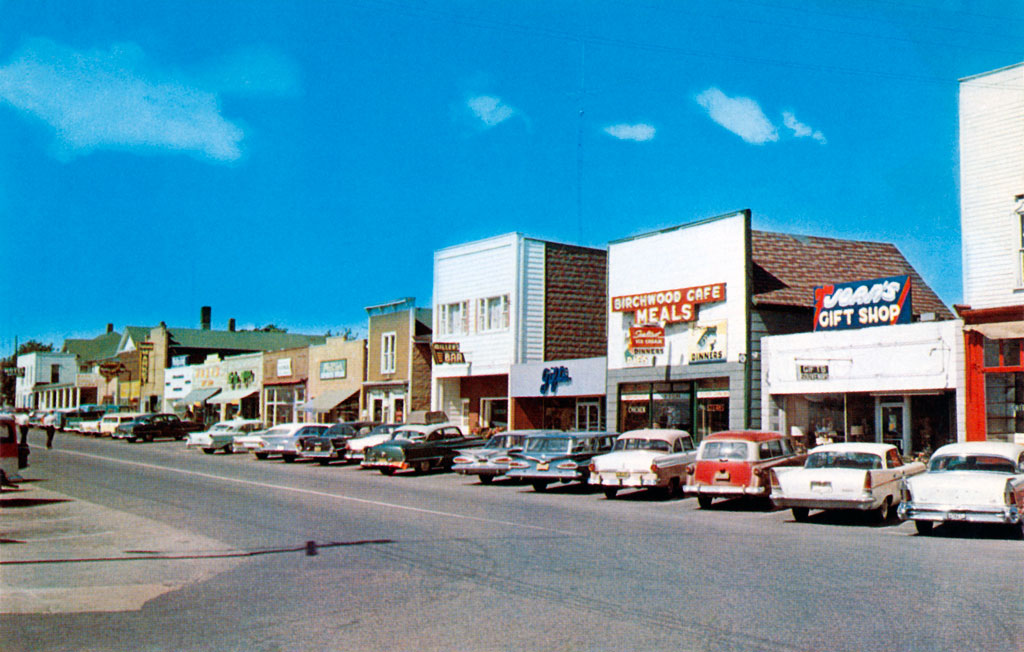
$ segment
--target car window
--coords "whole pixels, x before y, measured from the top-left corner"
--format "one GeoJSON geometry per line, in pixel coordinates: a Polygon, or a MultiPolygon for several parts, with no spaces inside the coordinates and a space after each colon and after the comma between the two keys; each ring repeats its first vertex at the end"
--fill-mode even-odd
{"type": "Polygon", "coordinates": [[[929,464],[929,471],[985,471],[1005,473],[1014,473],[1015,469],[1012,460],[996,456],[979,454],[974,455],[968,454],[966,455],[943,455],[932,459],[929,464]]]}
{"type": "Polygon", "coordinates": [[[833,468],[862,469],[866,470],[882,468],[882,460],[881,456],[869,453],[842,451],[822,451],[810,454],[805,464],[805,468],[833,468]]]}
{"type": "Polygon", "coordinates": [[[681,452],[684,450],[683,445],[683,439],[678,439],[674,442],[672,451],[678,453],[676,452],[681,452]]]}
{"type": "Polygon", "coordinates": [[[758,446],[758,458],[762,460],[770,459],[772,455],[770,448],[769,442],[761,442],[758,446]]]}
{"type": "Polygon", "coordinates": [[[565,452],[569,449],[570,441],[568,437],[533,437],[527,438],[525,448],[527,452],[565,452]]]}
{"type": "Polygon", "coordinates": [[[793,449],[791,443],[789,439],[780,439],[780,444],[782,451],[782,455],[793,455],[793,449]]]}
{"type": "Polygon", "coordinates": [[[744,442],[718,441],[705,442],[702,459],[719,459],[746,460],[748,456],[748,444],[744,442]]]}
{"type": "Polygon", "coordinates": [[[902,460],[898,452],[894,449],[888,451],[887,456],[887,461],[889,469],[896,468],[902,465],[902,460]]]}
{"type": "Polygon", "coordinates": [[[779,457],[784,454],[783,449],[782,440],[778,439],[774,439],[769,442],[769,447],[772,458],[779,457]]]}

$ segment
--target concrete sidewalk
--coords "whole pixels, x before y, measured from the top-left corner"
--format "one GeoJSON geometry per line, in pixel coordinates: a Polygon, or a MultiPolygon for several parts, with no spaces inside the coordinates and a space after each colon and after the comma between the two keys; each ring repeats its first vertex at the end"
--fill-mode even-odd
{"type": "Polygon", "coordinates": [[[236,553],[221,543],[163,523],[76,499],[49,490],[30,480],[13,489],[6,487],[0,497],[0,613],[60,613],[138,610],[147,601],[188,584],[204,580],[241,563],[245,558],[219,558],[215,555],[236,553]]]}

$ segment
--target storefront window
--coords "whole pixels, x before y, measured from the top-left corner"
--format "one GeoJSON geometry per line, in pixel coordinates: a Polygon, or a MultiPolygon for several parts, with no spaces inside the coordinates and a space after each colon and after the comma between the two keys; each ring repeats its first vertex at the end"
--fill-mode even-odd
{"type": "Polygon", "coordinates": [[[268,425],[298,421],[298,409],[305,400],[305,388],[301,386],[289,386],[285,387],[267,387],[266,392],[266,400],[268,425]]]}
{"type": "Polygon", "coordinates": [[[988,441],[1013,441],[1016,433],[1024,433],[1024,372],[1012,372],[1010,373],[987,373],[985,379],[986,401],[986,418],[988,441]]]}
{"type": "Polygon", "coordinates": [[[688,382],[674,382],[672,383],[633,383],[620,385],[619,412],[620,432],[645,428],[664,428],[681,429],[693,433],[693,385],[688,382]]]}
{"type": "Polygon", "coordinates": [[[497,428],[508,428],[508,400],[503,398],[501,399],[488,398],[486,399],[481,399],[482,423],[482,427],[497,428]]]}

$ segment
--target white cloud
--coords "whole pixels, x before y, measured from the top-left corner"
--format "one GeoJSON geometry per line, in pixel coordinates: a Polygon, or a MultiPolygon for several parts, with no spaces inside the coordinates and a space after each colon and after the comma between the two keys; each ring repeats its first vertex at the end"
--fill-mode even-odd
{"type": "Polygon", "coordinates": [[[485,95],[471,97],[467,102],[467,105],[474,115],[488,127],[495,126],[517,114],[517,110],[510,106],[502,102],[501,98],[485,95]]]}
{"type": "Polygon", "coordinates": [[[815,130],[809,126],[799,121],[792,112],[783,112],[783,118],[785,126],[791,130],[796,138],[801,138],[810,137],[823,145],[827,144],[827,140],[821,131],[815,130]]]}
{"type": "Polygon", "coordinates": [[[76,51],[48,40],[36,40],[29,43],[12,62],[0,69],[0,99],[25,112],[35,115],[55,129],[58,144],[69,154],[82,154],[97,148],[125,148],[140,147],[196,152],[214,160],[233,161],[242,156],[239,145],[244,136],[243,130],[221,116],[216,94],[187,85],[169,75],[152,72],[142,51],[135,45],[116,45],[107,50],[76,51]]]}
{"type": "Polygon", "coordinates": [[[652,125],[641,123],[632,125],[628,124],[618,124],[605,127],[604,131],[614,137],[623,140],[631,140],[639,142],[648,141],[654,138],[656,130],[652,125]]]}
{"type": "Polygon", "coordinates": [[[696,97],[698,103],[707,111],[712,120],[741,137],[746,142],[756,144],[777,141],[779,137],[776,127],[764,114],[757,102],[749,98],[741,97],[730,98],[717,88],[711,87],[696,97]]]}

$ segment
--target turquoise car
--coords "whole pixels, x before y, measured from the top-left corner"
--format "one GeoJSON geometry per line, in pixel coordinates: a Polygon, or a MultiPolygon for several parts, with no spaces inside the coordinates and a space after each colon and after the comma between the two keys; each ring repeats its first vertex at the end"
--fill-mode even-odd
{"type": "Polygon", "coordinates": [[[511,459],[506,477],[531,483],[535,491],[542,492],[552,483],[567,483],[576,482],[587,483],[589,475],[589,463],[592,457],[609,452],[613,449],[617,434],[606,432],[590,432],[578,431],[539,435],[527,437],[522,451],[511,455],[511,459]]]}

